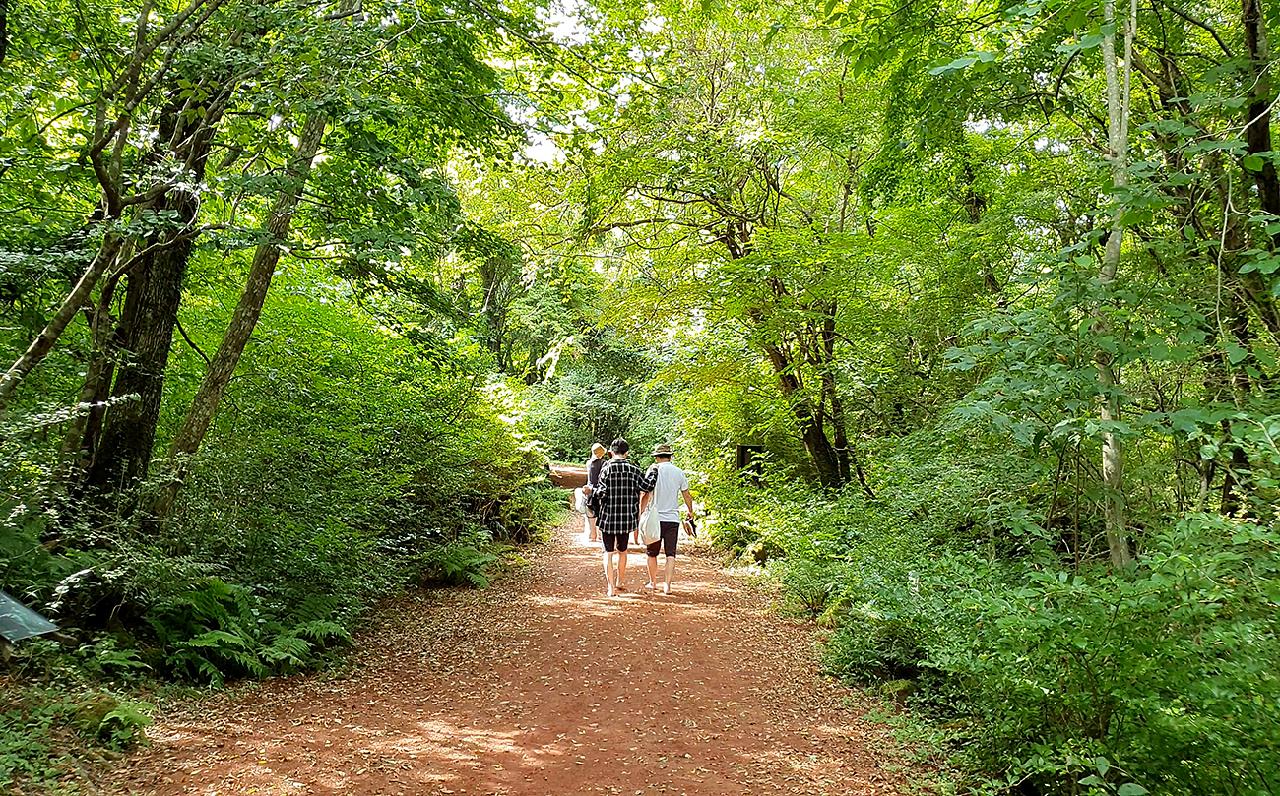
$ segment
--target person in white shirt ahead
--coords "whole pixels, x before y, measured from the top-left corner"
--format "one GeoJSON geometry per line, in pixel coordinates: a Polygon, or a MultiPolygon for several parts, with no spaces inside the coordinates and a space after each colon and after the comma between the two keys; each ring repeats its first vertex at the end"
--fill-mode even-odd
{"type": "Polygon", "coordinates": [[[690,519],[694,513],[692,499],[686,474],[672,463],[673,451],[670,444],[660,444],[653,451],[655,463],[646,475],[642,489],[640,508],[642,512],[652,504],[651,510],[658,511],[662,538],[646,546],[649,581],[645,588],[657,589],[657,557],[661,549],[665,554],[665,580],[662,593],[670,594],[674,572],[678,538],[681,521],[679,510],[679,500],[682,496],[690,519]],[[654,484],[652,491],[643,489],[651,480],[654,484]]]}

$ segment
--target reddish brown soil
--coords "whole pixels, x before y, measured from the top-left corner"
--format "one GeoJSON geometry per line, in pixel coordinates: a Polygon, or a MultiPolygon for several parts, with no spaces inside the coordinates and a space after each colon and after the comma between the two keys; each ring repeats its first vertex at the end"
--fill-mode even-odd
{"type": "Polygon", "coordinates": [[[605,598],[598,551],[565,528],[519,575],[505,578],[486,591],[423,592],[386,614],[377,632],[362,636],[349,674],[278,679],[249,690],[219,695],[165,717],[151,730],[152,746],[128,760],[106,791],[166,794],[754,794],[894,794],[900,781],[881,729],[861,717],[844,689],[818,675],[811,629],[782,619],[769,609],[770,597],[694,556],[682,556],[672,596],[642,593],[644,557],[631,553],[626,596],[605,598]]]}

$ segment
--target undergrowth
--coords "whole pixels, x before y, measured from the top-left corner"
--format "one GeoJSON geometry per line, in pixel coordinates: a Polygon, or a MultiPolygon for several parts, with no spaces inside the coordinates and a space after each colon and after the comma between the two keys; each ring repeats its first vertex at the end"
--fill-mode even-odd
{"type": "MultiPolygon", "coordinates": [[[[20,449],[16,459],[27,470],[0,469],[15,489],[30,488],[27,500],[0,501],[0,587],[56,621],[66,635],[62,644],[37,639],[20,643],[0,671],[6,679],[0,701],[0,793],[71,793],[100,759],[140,743],[151,712],[149,693],[178,684],[206,690],[237,679],[269,677],[324,668],[338,661],[364,611],[384,599],[411,588],[446,586],[485,588],[507,566],[519,565],[514,545],[536,539],[560,516],[563,495],[544,483],[538,450],[490,424],[482,475],[448,473],[445,482],[410,460],[406,471],[372,469],[357,479],[324,480],[328,468],[265,472],[244,462],[262,453],[212,451],[172,522],[144,533],[98,506],[79,506],[40,489],[46,476],[20,449]]],[[[327,455],[350,454],[346,440],[327,455]]]]}
{"type": "Polygon", "coordinates": [[[831,674],[871,688],[918,718],[902,724],[946,752],[959,793],[1101,796],[1236,794],[1259,796],[1280,791],[1280,583],[1280,528],[1254,521],[1191,513],[1146,531],[1141,557],[1133,569],[1112,574],[1103,562],[1064,555],[1059,533],[1034,508],[1042,474],[992,447],[973,457],[961,445],[916,439],[883,454],[885,463],[874,501],[857,488],[829,495],[777,481],[760,488],[728,485],[713,493],[716,542],[746,557],[766,560],[769,573],[782,585],[786,608],[829,629],[824,663],[831,674]]]}
{"type": "Polygon", "coordinates": [[[152,705],[140,696],[149,677],[148,668],[133,650],[121,649],[115,639],[110,636],[72,648],[36,638],[10,651],[9,674],[0,677],[0,793],[74,793],[86,767],[115,757],[145,740],[144,729],[151,724],[152,705]]]}

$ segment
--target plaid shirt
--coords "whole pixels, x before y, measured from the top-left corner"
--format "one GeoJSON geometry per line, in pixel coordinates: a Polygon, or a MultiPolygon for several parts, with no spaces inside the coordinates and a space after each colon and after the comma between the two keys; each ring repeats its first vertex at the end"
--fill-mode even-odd
{"type": "Polygon", "coordinates": [[[616,459],[606,463],[600,475],[599,484],[593,496],[599,496],[598,527],[602,533],[626,534],[634,531],[638,528],[640,492],[651,492],[656,482],[656,472],[645,475],[636,465],[626,460],[616,459]]]}

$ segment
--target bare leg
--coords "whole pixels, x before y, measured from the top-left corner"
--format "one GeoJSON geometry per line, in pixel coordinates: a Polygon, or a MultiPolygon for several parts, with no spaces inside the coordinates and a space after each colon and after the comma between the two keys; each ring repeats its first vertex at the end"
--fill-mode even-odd
{"type": "MultiPolygon", "coordinates": [[[[664,587],[664,593],[669,595],[675,568],[676,556],[666,556],[665,564],[666,566],[666,575],[664,587]]],[[[654,562],[654,567],[656,570],[656,558],[650,560],[654,562]]]]}
{"type": "Polygon", "coordinates": [[[614,582],[614,589],[620,591],[625,590],[625,576],[628,554],[627,552],[619,552],[616,570],[616,578],[614,582]]]}
{"type": "Polygon", "coordinates": [[[615,583],[616,583],[613,564],[613,554],[607,551],[603,555],[603,564],[607,587],[607,596],[613,596],[615,589],[615,583]]]}
{"type": "MultiPolygon", "coordinates": [[[[646,554],[646,559],[648,574],[648,584],[651,589],[657,589],[657,577],[658,569],[656,556],[651,556],[646,554]]],[[[668,581],[670,579],[668,575],[668,581]]]]}
{"type": "Polygon", "coordinates": [[[589,531],[589,541],[594,542],[598,541],[598,530],[595,516],[587,515],[586,520],[589,531]]]}

